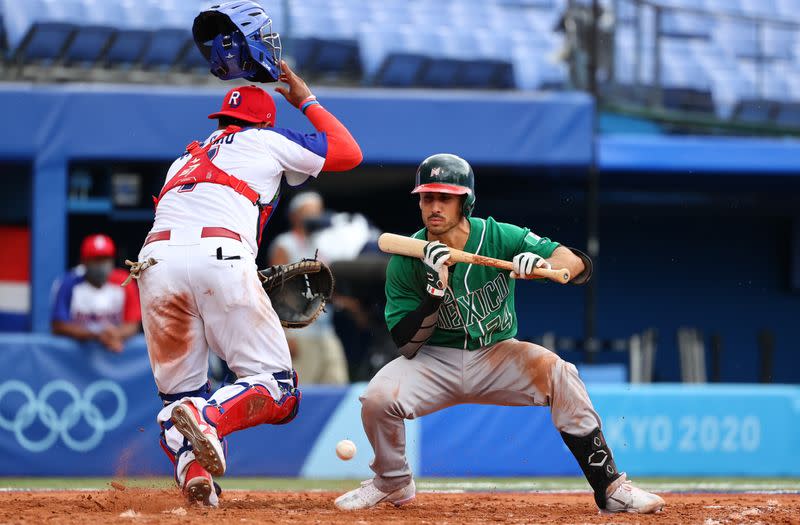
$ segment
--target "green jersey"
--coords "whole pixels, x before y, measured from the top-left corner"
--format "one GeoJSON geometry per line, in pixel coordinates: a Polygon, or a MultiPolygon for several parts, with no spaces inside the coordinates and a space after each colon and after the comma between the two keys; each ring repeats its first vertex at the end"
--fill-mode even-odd
{"type": "MultiPolygon", "coordinates": [[[[458,263],[451,268],[447,290],[440,307],[436,329],[427,344],[469,350],[473,350],[514,337],[518,331],[514,304],[514,292],[515,280],[509,277],[509,272],[486,266],[458,263]]],[[[470,230],[464,251],[509,261],[518,253],[531,252],[547,259],[559,245],[547,238],[537,236],[528,229],[504,223],[489,219],[469,218],[470,230]]],[[[425,270],[421,259],[393,255],[387,268],[385,291],[387,300],[385,318],[390,330],[410,312],[418,307],[427,293],[425,287],[425,270]]],[[[426,228],[413,234],[413,238],[426,239],[426,228]]]]}

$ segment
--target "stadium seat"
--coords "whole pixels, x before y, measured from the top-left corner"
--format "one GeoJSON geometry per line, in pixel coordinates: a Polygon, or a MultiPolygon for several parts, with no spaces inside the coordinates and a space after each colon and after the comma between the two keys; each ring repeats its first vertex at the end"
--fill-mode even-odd
{"type": "Polygon", "coordinates": [[[759,75],[761,92],[760,93],[764,98],[781,101],[791,101],[791,88],[786,74],[791,70],[791,64],[787,61],[775,61],[770,63],[763,63],[756,65],[759,75]]]}
{"type": "Polygon", "coordinates": [[[131,29],[125,29],[117,31],[105,58],[105,63],[110,66],[128,66],[139,63],[148,46],[149,42],[153,37],[153,33],[145,30],[131,29]]]}
{"type": "Polygon", "coordinates": [[[115,31],[113,28],[105,26],[81,26],[70,43],[64,55],[64,62],[66,65],[79,64],[94,64],[103,56],[108,49],[112,41],[115,31]]]}
{"type": "Polygon", "coordinates": [[[734,120],[744,123],[753,124],[767,124],[771,122],[777,113],[779,104],[774,101],[755,99],[740,100],[736,105],[733,115],[734,120]]]}
{"type": "Polygon", "coordinates": [[[686,111],[713,114],[715,108],[711,91],[706,90],[687,88],[664,88],[662,92],[662,103],[665,108],[682,111],[686,111]]]}
{"type": "Polygon", "coordinates": [[[3,61],[6,59],[8,50],[9,49],[7,35],[5,29],[5,22],[1,11],[0,13],[0,57],[3,61]]]}
{"type": "Polygon", "coordinates": [[[209,71],[210,67],[208,62],[194,43],[190,47],[186,52],[181,61],[181,66],[188,71],[207,72],[209,71]]]}
{"type": "Polygon", "coordinates": [[[705,0],[705,8],[710,11],[720,13],[743,14],[745,11],[742,5],[742,0],[705,0]]]}
{"type": "Polygon", "coordinates": [[[316,72],[320,73],[352,75],[355,76],[360,74],[361,70],[358,41],[349,39],[329,39],[320,39],[314,60],[309,65],[310,69],[316,72]]]}
{"type": "Polygon", "coordinates": [[[14,58],[17,63],[24,63],[34,61],[53,62],[62,56],[78,29],[74,24],[55,22],[35,22],[29,29],[27,34],[14,52],[14,58]]]}
{"type": "Polygon", "coordinates": [[[774,17],[777,10],[777,5],[775,0],[742,0],[741,4],[743,12],[749,15],[757,17],[774,17]]]}
{"type": "Polygon", "coordinates": [[[713,19],[706,16],[674,10],[666,10],[662,13],[661,22],[661,31],[663,35],[671,37],[684,38],[699,38],[708,39],[710,36],[710,30],[713,25],[713,19]]]}
{"type": "Polygon", "coordinates": [[[497,60],[473,60],[464,62],[456,80],[456,85],[468,88],[495,89],[509,89],[514,86],[513,67],[509,62],[497,60]]]}
{"type": "Polygon", "coordinates": [[[456,59],[440,58],[430,60],[420,74],[419,81],[419,85],[426,87],[439,88],[447,88],[457,86],[457,77],[463,65],[463,61],[456,59]]]}
{"type": "Polygon", "coordinates": [[[767,26],[763,28],[763,37],[761,45],[761,51],[763,55],[771,59],[793,59],[795,45],[798,40],[796,37],[796,31],[782,28],[767,26]]]}
{"type": "Polygon", "coordinates": [[[712,39],[715,45],[741,57],[752,57],[757,56],[759,46],[757,28],[753,22],[737,20],[729,20],[723,19],[712,31],[712,39]]]}
{"type": "Polygon", "coordinates": [[[420,73],[426,68],[430,59],[422,55],[406,53],[390,53],[386,58],[383,64],[375,76],[373,84],[388,87],[412,87],[418,85],[420,73]]]}
{"type": "Polygon", "coordinates": [[[775,124],[784,127],[795,128],[800,129],[800,103],[784,103],[779,106],[775,119],[775,124]]]}
{"type": "Polygon", "coordinates": [[[318,47],[320,43],[319,39],[313,38],[307,38],[294,38],[284,43],[284,53],[293,60],[295,69],[301,72],[307,72],[313,65],[318,51],[318,47]]]}
{"type": "Polygon", "coordinates": [[[146,52],[142,58],[141,64],[146,68],[167,68],[175,65],[178,61],[188,49],[190,45],[194,46],[190,31],[182,29],[162,29],[154,32],[146,52]]]}

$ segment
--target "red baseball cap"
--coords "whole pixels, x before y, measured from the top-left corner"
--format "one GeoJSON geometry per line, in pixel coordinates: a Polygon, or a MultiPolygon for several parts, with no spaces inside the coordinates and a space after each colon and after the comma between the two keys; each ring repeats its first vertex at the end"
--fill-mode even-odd
{"type": "Polygon", "coordinates": [[[267,122],[273,127],[275,123],[276,109],[274,101],[268,92],[254,85],[232,88],[225,96],[220,111],[210,114],[208,119],[215,119],[221,116],[227,116],[253,123],[267,122]]]}
{"type": "Polygon", "coordinates": [[[80,256],[81,260],[99,257],[114,257],[116,251],[115,246],[112,240],[109,236],[102,234],[94,234],[86,237],[82,242],[80,250],[80,256]]]}

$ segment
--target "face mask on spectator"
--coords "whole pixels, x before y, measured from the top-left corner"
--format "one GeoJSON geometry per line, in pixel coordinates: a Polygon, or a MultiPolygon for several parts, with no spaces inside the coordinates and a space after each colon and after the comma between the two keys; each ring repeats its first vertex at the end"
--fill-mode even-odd
{"type": "Polygon", "coordinates": [[[86,271],[85,277],[88,282],[93,285],[99,287],[106,283],[110,274],[113,269],[113,262],[110,260],[103,260],[99,261],[94,261],[85,263],[86,271]]]}

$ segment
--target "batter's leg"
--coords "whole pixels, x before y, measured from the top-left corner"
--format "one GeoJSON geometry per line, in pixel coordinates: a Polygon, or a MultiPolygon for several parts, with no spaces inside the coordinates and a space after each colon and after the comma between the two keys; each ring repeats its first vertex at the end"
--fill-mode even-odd
{"type": "Polygon", "coordinates": [[[472,402],[506,405],[531,405],[550,406],[552,418],[565,443],[573,454],[594,491],[595,501],[600,509],[631,512],[652,512],[663,507],[663,499],[631,486],[617,470],[611,451],[605,441],[601,428],[601,422],[574,365],[563,360],[554,353],[540,346],[531,343],[510,339],[489,347],[467,354],[465,366],[466,390],[472,402]]]}
{"type": "Polygon", "coordinates": [[[360,398],[362,405],[362,423],[375,455],[371,467],[375,473],[374,484],[380,491],[388,493],[406,485],[412,480],[412,473],[405,454],[405,432],[404,419],[413,419],[458,403],[461,398],[461,373],[462,351],[451,349],[423,347],[413,359],[400,357],[387,364],[375,375],[360,398]]]}
{"type": "Polygon", "coordinates": [[[362,405],[362,423],[375,455],[370,467],[375,473],[374,479],[363,482],[361,486],[342,495],[335,500],[335,505],[341,510],[357,510],[369,508],[383,502],[388,502],[399,506],[414,500],[415,488],[410,467],[405,454],[405,419],[412,419],[458,403],[461,397],[461,377],[462,351],[442,348],[422,347],[412,360],[400,357],[387,364],[375,375],[360,398],[362,405]]]}

